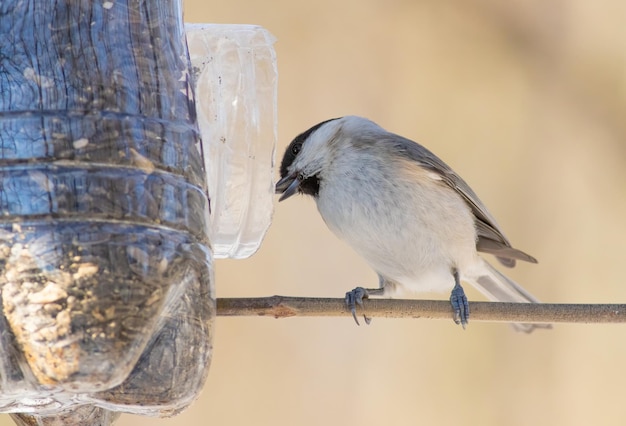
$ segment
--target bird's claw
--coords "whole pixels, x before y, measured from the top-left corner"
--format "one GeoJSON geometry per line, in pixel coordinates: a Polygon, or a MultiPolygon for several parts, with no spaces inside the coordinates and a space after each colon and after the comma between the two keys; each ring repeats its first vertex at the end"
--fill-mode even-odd
{"type": "Polygon", "coordinates": [[[461,325],[465,329],[470,315],[469,304],[466,296],[462,287],[457,282],[454,287],[451,293],[450,298],[450,302],[454,311],[454,322],[461,325]]]}
{"type": "MultiPolygon", "coordinates": [[[[360,324],[357,317],[356,309],[356,305],[360,306],[362,310],[364,308],[363,299],[369,298],[369,294],[367,289],[360,287],[356,287],[356,288],[346,293],[345,298],[345,302],[347,307],[350,311],[357,325],[361,325],[360,324]]],[[[369,318],[364,314],[363,316],[365,323],[369,325],[371,321],[371,318],[369,318]]]]}

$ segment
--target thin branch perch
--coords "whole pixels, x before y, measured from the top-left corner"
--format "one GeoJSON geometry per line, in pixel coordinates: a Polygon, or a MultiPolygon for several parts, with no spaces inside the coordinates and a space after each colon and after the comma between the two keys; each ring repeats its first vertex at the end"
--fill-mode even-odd
{"type": "MultiPolygon", "coordinates": [[[[626,323],[626,304],[571,304],[480,302],[470,302],[471,321],[520,322],[527,323],[626,323]]],[[[273,296],[256,298],[226,298],[217,300],[217,316],[269,316],[277,318],[284,318],[294,316],[323,317],[350,316],[343,299],[273,296]]],[[[364,303],[364,309],[356,307],[359,315],[366,313],[368,317],[446,319],[452,319],[452,311],[449,301],[437,300],[366,299],[364,303]]]]}

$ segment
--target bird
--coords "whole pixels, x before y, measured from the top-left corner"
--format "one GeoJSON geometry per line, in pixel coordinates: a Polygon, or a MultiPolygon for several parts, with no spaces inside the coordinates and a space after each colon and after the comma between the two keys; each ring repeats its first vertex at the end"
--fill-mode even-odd
{"type": "MultiPolygon", "coordinates": [[[[461,283],[467,281],[492,301],[539,303],[534,296],[500,272],[478,253],[492,254],[504,267],[514,267],[518,260],[537,264],[535,257],[513,247],[492,215],[467,183],[437,156],[423,146],[409,139],[390,132],[365,117],[345,116],[320,122],[294,138],[286,149],[280,167],[280,177],[274,189],[283,201],[298,193],[313,197],[322,218],[331,231],[355,250],[378,275],[378,288],[357,287],[345,294],[346,304],[358,325],[356,306],[363,308],[363,299],[373,296],[400,297],[427,292],[449,292],[454,321],[465,329],[470,315],[468,301],[461,283]]],[[[514,323],[514,329],[526,332],[550,326],[545,324],[514,323]]],[[[364,315],[367,324],[371,319],[364,315]]]]}

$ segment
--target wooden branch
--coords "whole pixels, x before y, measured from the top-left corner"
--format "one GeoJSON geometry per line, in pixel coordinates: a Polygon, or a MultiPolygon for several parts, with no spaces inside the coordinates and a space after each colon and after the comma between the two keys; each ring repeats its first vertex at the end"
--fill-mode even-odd
{"type": "MultiPolygon", "coordinates": [[[[470,302],[471,321],[520,322],[527,323],[626,323],[626,304],[546,304],[487,302],[470,302]]],[[[283,318],[295,316],[322,317],[351,316],[343,299],[273,296],[256,298],[229,298],[217,300],[217,316],[269,316],[277,318],[283,318]]],[[[442,300],[366,299],[364,303],[364,309],[357,308],[357,313],[361,316],[364,312],[369,317],[400,318],[453,319],[450,302],[442,300]]]]}

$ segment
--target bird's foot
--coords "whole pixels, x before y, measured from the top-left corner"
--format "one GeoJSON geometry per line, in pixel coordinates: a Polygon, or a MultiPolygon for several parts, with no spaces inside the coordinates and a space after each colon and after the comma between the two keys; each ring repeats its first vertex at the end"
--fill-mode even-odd
{"type": "Polygon", "coordinates": [[[454,313],[454,322],[461,325],[465,329],[469,319],[470,314],[469,305],[468,301],[463,289],[457,281],[451,293],[450,298],[450,302],[452,306],[454,313]]]}
{"type": "MultiPolygon", "coordinates": [[[[345,298],[345,302],[347,307],[351,312],[354,319],[357,325],[361,325],[360,324],[357,317],[356,310],[356,305],[360,306],[362,310],[364,308],[363,299],[369,298],[370,290],[366,289],[362,287],[356,287],[356,288],[346,293],[345,298]]],[[[369,325],[372,320],[364,314],[363,316],[365,323],[369,325]]]]}

